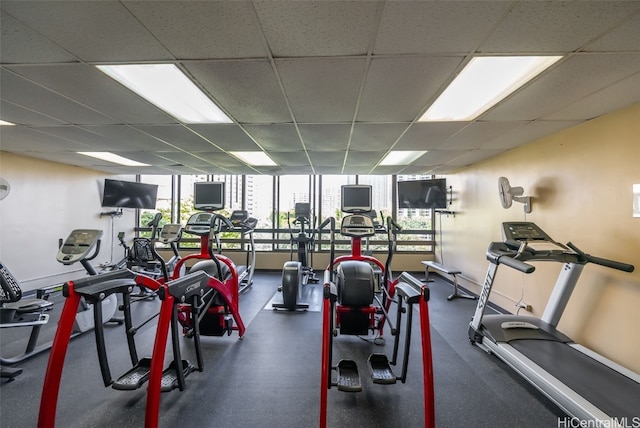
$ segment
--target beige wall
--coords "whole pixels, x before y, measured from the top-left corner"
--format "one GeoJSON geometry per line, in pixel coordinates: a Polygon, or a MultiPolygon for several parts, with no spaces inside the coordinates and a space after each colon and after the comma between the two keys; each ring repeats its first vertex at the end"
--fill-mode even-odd
{"type": "MultiPolygon", "coordinates": [[[[632,185],[640,182],[640,104],[555,134],[447,177],[457,199],[453,208],[457,213],[455,217],[443,217],[443,256],[446,262],[462,270],[466,278],[461,283],[477,292],[484,279],[488,263],[484,255],[490,241],[500,241],[500,223],[504,221],[533,221],[560,243],[572,242],[585,252],[593,255],[634,264],[637,271],[628,274],[590,264],[586,266],[559,327],[575,340],[640,373],[640,218],[632,218],[632,185]],[[508,177],[512,186],[523,186],[526,194],[533,196],[532,213],[525,215],[522,204],[515,202],[509,210],[503,209],[499,201],[497,181],[500,176],[508,177]]],[[[534,315],[541,315],[561,265],[538,262],[536,272],[528,276],[505,268],[499,269],[494,288],[494,301],[509,310],[515,311],[514,303],[523,295],[523,302],[532,305],[534,315]]]]}
{"type": "MultiPolygon", "coordinates": [[[[0,176],[9,181],[11,188],[10,194],[0,202],[0,259],[16,277],[25,291],[62,282],[84,274],[84,269],[78,264],[67,267],[56,261],[59,238],[66,238],[73,229],[103,229],[102,247],[95,263],[109,262],[111,257],[112,239],[110,216],[100,218],[99,213],[107,210],[101,208],[101,188],[105,175],[91,170],[0,152],[0,176]]],[[[114,231],[126,231],[128,236],[132,236],[135,223],[134,210],[124,210],[124,216],[114,219],[114,231]]],[[[116,260],[122,258],[123,253],[116,241],[113,247],[113,256],[116,260]]],[[[115,177],[130,180],[134,177],[115,177]]]]}

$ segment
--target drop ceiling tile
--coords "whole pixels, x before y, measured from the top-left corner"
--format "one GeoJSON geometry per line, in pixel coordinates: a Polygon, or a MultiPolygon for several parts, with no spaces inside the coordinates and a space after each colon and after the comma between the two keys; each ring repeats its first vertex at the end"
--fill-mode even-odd
{"type": "Polygon", "coordinates": [[[244,60],[242,61],[212,61],[184,62],[184,66],[193,77],[197,79],[207,93],[211,95],[218,105],[239,123],[291,123],[292,119],[273,67],[269,61],[263,60],[244,60]]]}
{"type": "Polygon", "coordinates": [[[0,129],[0,149],[4,151],[17,152],[44,152],[42,153],[86,151],[90,149],[89,145],[62,138],[37,129],[20,126],[2,126],[0,129]]]}
{"type": "Polygon", "coordinates": [[[232,167],[243,166],[244,162],[233,156],[223,152],[193,152],[192,154],[214,165],[224,167],[232,167]]]}
{"type": "Polygon", "coordinates": [[[429,150],[437,148],[441,146],[453,135],[465,127],[468,126],[469,122],[423,122],[419,123],[414,123],[407,131],[393,148],[395,150],[429,150]]]}
{"type": "Polygon", "coordinates": [[[349,123],[353,120],[358,95],[364,71],[365,59],[357,58],[321,58],[319,59],[301,59],[277,60],[276,65],[278,69],[296,121],[310,123],[349,123]]]}
{"type": "Polygon", "coordinates": [[[8,122],[21,125],[32,126],[62,125],[66,123],[59,120],[39,113],[3,100],[0,100],[0,119],[8,122]]]}
{"type": "Polygon", "coordinates": [[[85,106],[90,106],[93,110],[111,118],[113,123],[143,124],[154,123],[176,123],[175,119],[123,86],[94,67],[84,64],[65,64],[61,65],[33,66],[16,66],[8,68],[21,76],[66,98],[85,106]]]}
{"type": "Polygon", "coordinates": [[[308,153],[312,163],[316,167],[324,167],[326,166],[343,168],[342,167],[345,157],[345,151],[333,151],[329,152],[323,151],[309,151],[308,153]]]}
{"type": "Polygon", "coordinates": [[[351,130],[351,124],[299,124],[300,133],[307,149],[313,151],[321,151],[346,150],[349,141],[349,137],[351,130]]]}
{"type": "Polygon", "coordinates": [[[153,36],[177,58],[184,59],[217,58],[237,58],[266,56],[267,52],[264,47],[260,26],[250,1],[158,1],[150,2],[124,1],[125,5],[153,36]]]}
{"type": "Polygon", "coordinates": [[[270,158],[279,165],[296,166],[304,166],[309,168],[310,166],[309,160],[306,152],[302,151],[296,152],[281,152],[269,151],[268,154],[270,158]]]}
{"type": "Polygon", "coordinates": [[[422,2],[410,1],[386,1],[375,46],[374,54],[449,53],[467,53],[475,50],[480,40],[484,39],[489,31],[499,20],[501,16],[510,6],[510,2],[500,1],[449,1],[445,2],[427,1],[422,2]]]}
{"type": "Polygon", "coordinates": [[[289,151],[296,152],[304,149],[294,125],[290,124],[274,124],[272,125],[245,125],[246,130],[255,140],[262,149],[269,151],[289,151]]]}
{"type": "Polygon", "coordinates": [[[446,150],[473,149],[484,147],[488,143],[504,135],[521,129],[529,123],[525,121],[503,122],[491,121],[493,122],[485,122],[479,121],[470,124],[459,131],[438,146],[438,149],[446,150]]]}
{"type": "Polygon", "coordinates": [[[640,102],[640,72],[630,77],[617,82],[579,100],[553,113],[543,117],[544,120],[577,120],[586,119],[588,120],[619,109],[635,103],[640,102]]]}
{"type": "Polygon", "coordinates": [[[414,166],[435,166],[447,163],[465,154],[468,150],[430,150],[423,156],[413,163],[414,166]]]}
{"type": "Polygon", "coordinates": [[[211,142],[223,150],[233,150],[248,151],[259,150],[259,148],[249,135],[240,127],[235,124],[190,124],[185,127],[191,129],[197,134],[201,135],[205,139],[211,142]]]}
{"type": "Polygon", "coordinates": [[[2,1],[2,9],[32,28],[37,28],[38,32],[82,60],[89,61],[171,60],[172,56],[140,22],[127,9],[121,2],[105,1],[27,1],[2,1]]]}
{"type": "Polygon", "coordinates": [[[15,105],[69,124],[115,124],[117,120],[102,114],[91,108],[76,102],[25,79],[6,69],[0,69],[0,97],[4,100],[10,102],[15,105]]]}
{"type": "Polygon", "coordinates": [[[594,51],[598,52],[609,51],[638,51],[640,48],[640,13],[625,20],[616,27],[601,37],[590,43],[585,47],[585,51],[594,51]]]}
{"type": "Polygon", "coordinates": [[[556,132],[578,125],[581,121],[536,121],[527,124],[512,132],[508,132],[503,135],[483,144],[481,149],[498,149],[505,150],[517,147],[534,141],[556,132]]]}
{"type": "Polygon", "coordinates": [[[135,126],[138,130],[152,136],[177,149],[189,151],[210,151],[217,152],[221,150],[212,142],[208,141],[204,138],[193,132],[187,127],[180,125],[158,125],[156,126],[135,126]]]}
{"type": "Polygon", "coordinates": [[[71,62],[77,60],[71,54],[42,35],[20,22],[16,20],[7,13],[3,13],[0,17],[0,61],[2,64],[23,63],[41,63],[64,62],[71,62]]]}
{"type": "Polygon", "coordinates": [[[96,126],[84,126],[81,128],[91,134],[85,141],[89,143],[102,145],[105,147],[125,151],[135,151],[170,150],[174,147],[134,127],[126,125],[109,125],[103,126],[100,125],[96,126]]]}
{"type": "Polygon", "coordinates": [[[382,5],[378,2],[324,2],[256,1],[255,7],[268,44],[274,57],[329,56],[363,55],[367,53],[370,44],[375,34],[377,9],[382,5]]]}
{"type": "Polygon", "coordinates": [[[496,156],[504,152],[504,150],[496,149],[480,149],[474,150],[467,151],[462,154],[458,157],[447,162],[445,164],[451,167],[462,167],[471,165],[496,156]]]}
{"type": "Polygon", "coordinates": [[[520,120],[533,120],[541,117],[548,113],[562,109],[584,97],[638,72],[638,64],[640,64],[640,53],[634,54],[584,54],[571,56],[561,63],[480,117],[481,120],[499,120],[503,121],[520,120]]]}
{"type": "Polygon", "coordinates": [[[464,57],[425,56],[421,57],[404,57],[374,58],[369,67],[357,117],[357,121],[394,122],[411,122],[421,115],[429,103],[447,82],[450,76],[463,61],[464,57]]]}
{"type": "Polygon", "coordinates": [[[594,39],[610,30],[622,20],[633,12],[639,10],[637,2],[598,1],[582,2],[563,1],[557,2],[525,1],[515,3],[504,19],[483,43],[480,48],[480,52],[504,52],[509,53],[526,52],[531,53],[572,52],[584,46],[594,39]]]}
{"type": "Polygon", "coordinates": [[[370,123],[372,124],[357,123],[354,126],[350,150],[361,151],[387,151],[399,138],[402,133],[408,126],[408,124],[380,124],[370,123]]]}
{"type": "Polygon", "coordinates": [[[174,163],[180,165],[185,165],[195,167],[208,166],[212,164],[209,161],[198,156],[197,151],[193,154],[188,153],[179,151],[165,152],[167,151],[156,152],[157,155],[174,163]]]}
{"type": "Polygon", "coordinates": [[[345,165],[350,167],[353,166],[367,166],[371,168],[375,165],[380,162],[387,152],[383,150],[384,151],[361,151],[349,150],[345,165]]]}

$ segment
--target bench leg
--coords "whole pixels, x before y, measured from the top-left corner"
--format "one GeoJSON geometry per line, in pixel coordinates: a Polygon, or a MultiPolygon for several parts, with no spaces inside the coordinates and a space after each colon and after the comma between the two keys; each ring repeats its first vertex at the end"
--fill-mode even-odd
{"type": "Polygon", "coordinates": [[[459,293],[458,288],[457,276],[456,274],[452,274],[454,291],[451,295],[447,297],[447,300],[450,301],[455,298],[463,298],[467,299],[476,300],[476,296],[468,295],[467,294],[459,293]]]}

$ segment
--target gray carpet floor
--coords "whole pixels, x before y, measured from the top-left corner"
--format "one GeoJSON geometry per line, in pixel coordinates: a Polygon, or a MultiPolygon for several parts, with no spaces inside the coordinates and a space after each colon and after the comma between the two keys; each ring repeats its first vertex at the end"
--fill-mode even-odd
{"type": "MultiPolygon", "coordinates": [[[[314,310],[294,312],[272,310],[270,303],[278,299],[279,272],[257,272],[253,287],[240,297],[241,314],[248,329],[242,341],[235,335],[220,337],[203,337],[202,342],[205,356],[204,371],[188,375],[186,391],[175,390],[162,395],[160,426],[229,427],[318,427],[320,389],[321,313],[314,310]]],[[[471,345],[467,338],[467,330],[476,302],[464,299],[446,300],[452,289],[450,284],[436,276],[430,287],[432,291],[430,309],[435,381],[436,422],[438,427],[556,427],[563,413],[496,358],[471,345]]],[[[357,393],[343,393],[332,387],[328,393],[328,426],[333,427],[421,427],[423,411],[421,352],[416,316],[408,382],[389,386],[373,384],[367,375],[366,358],[372,352],[391,353],[392,341],[390,335],[384,347],[376,345],[366,338],[342,335],[335,338],[334,365],[341,357],[357,360],[361,373],[364,391],[357,393]]],[[[89,332],[73,339],[69,347],[62,379],[56,422],[57,427],[144,427],[146,388],[125,392],[103,387],[98,366],[93,334],[89,332]]],[[[44,375],[49,353],[43,353],[18,365],[25,371],[12,382],[0,382],[0,427],[5,428],[36,427],[44,375]]],[[[109,357],[113,374],[124,373],[129,362],[122,327],[106,327],[109,357]]],[[[20,346],[26,346],[25,329],[21,335],[2,329],[0,340],[2,356],[8,357],[20,346]]],[[[150,355],[155,327],[152,321],[140,331],[139,355],[150,355]]],[[[136,316],[139,320],[158,309],[156,300],[142,302],[136,316]]],[[[56,312],[63,306],[59,301],[42,336],[43,340],[52,337],[56,322],[56,312]]],[[[317,302],[321,284],[309,284],[307,291],[310,300],[317,302]]],[[[185,357],[194,360],[191,342],[182,338],[185,357]]]]}

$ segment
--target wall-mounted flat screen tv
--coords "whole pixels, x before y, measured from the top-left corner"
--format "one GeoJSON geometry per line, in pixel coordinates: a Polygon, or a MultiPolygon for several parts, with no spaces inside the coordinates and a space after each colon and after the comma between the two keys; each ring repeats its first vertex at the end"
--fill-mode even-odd
{"type": "Polygon", "coordinates": [[[209,211],[213,211],[223,209],[225,204],[225,182],[211,181],[213,182],[194,182],[194,208],[198,210],[209,211]]]}
{"type": "Polygon", "coordinates": [[[341,211],[349,213],[360,212],[367,212],[372,210],[372,185],[343,185],[341,188],[341,211]]]}
{"type": "Polygon", "coordinates": [[[446,179],[442,178],[440,179],[430,179],[406,181],[398,181],[397,185],[398,205],[399,209],[447,209],[447,192],[446,179]]]}
{"type": "Polygon", "coordinates": [[[105,179],[104,184],[104,188],[102,202],[102,207],[152,209],[156,208],[158,185],[109,179],[105,179]]]}

